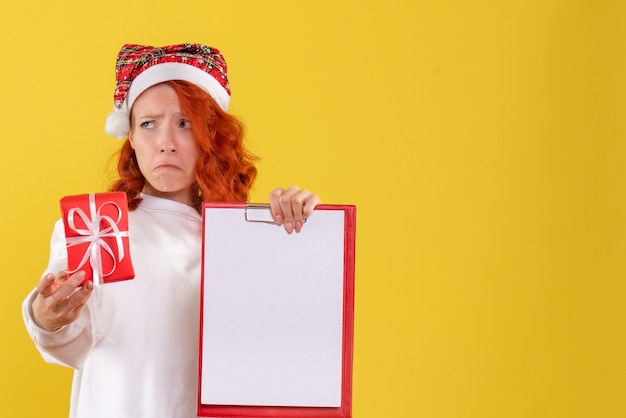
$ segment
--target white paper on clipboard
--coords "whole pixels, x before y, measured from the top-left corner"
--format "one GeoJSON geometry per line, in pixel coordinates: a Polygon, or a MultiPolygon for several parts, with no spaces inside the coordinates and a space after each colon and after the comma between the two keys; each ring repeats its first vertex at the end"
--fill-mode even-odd
{"type": "Polygon", "coordinates": [[[200,403],[218,405],[292,406],[313,407],[337,407],[341,404],[342,388],[342,327],[344,291],[344,212],[333,210],[316,211],[308,220],[299,234],[287,234],[282,227],[261,222],[248,222],[244,207],[206,207],[204,211],[202,342],[200,381],[200,403]]]}

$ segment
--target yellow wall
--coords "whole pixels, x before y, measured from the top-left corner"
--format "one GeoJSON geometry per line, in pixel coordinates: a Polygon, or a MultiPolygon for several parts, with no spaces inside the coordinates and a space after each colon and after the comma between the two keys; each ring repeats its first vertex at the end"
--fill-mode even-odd
{"type": "Polygon", "coordinates": [[[318,192],[325,202],[358,204],[357,278],[354,377],[354,418],[622,417],[626,415],[626,160],[626,5],[623,1],[501,0],[273,1],[193,1],[164,3],[113,0],[102,2],[36,0],[5,5],[0,16],[0,72],[3,199],[1,213],[3,283],[0,300],[4,344],[0,345],[0,417],[66,417],[71,371],[43,363],[23,328],[19,306],[45,266],[52,223],[59,216],[58,199],[67,194],[102,190],[106,182],[107,160],[119,144],[102,132],[105,116],[112,106],[115,55],[125,41],[159,45],[189,41],[218,46],[228,59],[233,91],[232,110],[246,121],[250,149],[264,157],[252,200],[264,202],[271,187],[294,183],[318,192]]]}

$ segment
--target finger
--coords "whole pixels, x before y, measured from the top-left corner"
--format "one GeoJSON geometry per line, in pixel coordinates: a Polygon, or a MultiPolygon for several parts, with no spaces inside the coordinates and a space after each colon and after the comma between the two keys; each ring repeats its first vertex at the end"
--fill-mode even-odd
{"type": "Polygon", "coordinates": [[[305,200],[303,208],[303,214],[306,220],[313,212],[316,206],[320,204],[321,202],[320,198],[316,194],[312,194],[305,200]]]}
{"type": "Polygon", "coordinates": [[[276,188],[271,192],[269,196],[270,204],[270,208],[274,221],[279,225],[283,225],[284,218],[283,220],[282,212],[280,207],[279,200],[280,196],[286,191],[281,188],[276,188]]]}
{"type": "Polygon", "coordinates": [[[306,190],[301,190],[292,197],[292,211],[294,218],[295,232],[300,232],[307,218],[313,211],[316,205],[320,203],[320,199],[317,195],[306,190]]]}
{"type": "Polygon", "coordinates": [[[93,290],[93,281],[87,281],[80,289],[74,292],[74,293],[67,297],[67,304],[70,308],[71,312],[77,309],[82,309],[88,300],[93,290]]]}
{"type": "Polygon", "coordinates": [[[67,280],[68,276],[67,271],[62,271],[56,274],[50,273],[44,276],[40,282],[41,288],[38,284],[38,290],[44,290],[38,292],[46,297],[51,295],[67,280]],[[45,288],[49,283],[49,287],[45,288]]]}
{"type": "Polygon", "coordinates": [[[52,287],[56,279],[54,274],[50,273],[44,275],[38,283],[36,289],[37,287],[37,292],[43,296],[48,296],[53,293],[52,287]]]}
{"type": "MultiPolygon", "coordinates": [[[[290,234],[294,231],[295,225],[294,210],[293,212],[294,205],[293,201],[296,197],[300,190],[296,186],[292,186],[284,192],[279,198],[278,200],[280,208],[284,221],[284,227],[286,231],[290,234]]],[[[295,206],[298,207],[297,203],[295,206]]]]}
{"type": "Polygon", "coordinates": [[[300,232],[306,217],[303,212],[304,202],[313,194],[305,190],[299,190],[291,199],[291,207],[293,215],[294,221],[294,229],[296,233],[300,232]]]}
{"type": "Polygon", "coordinates": [[[60,285],[69,279],[69,274],[67,270],[64,270],[56,274],[56,283],[60,285]]]}
{"type": "Polygon", "coordinates": [[[80,287],[86,275],[84,271],[79,271],[71,276],[63,283],[60,286],[55,293],[59,301],[63,302],[67,301],[68,298],[73,295],[76,289],[80,287]]]}
{"type": "Polygon", "coordinates": [[[307,191],[303,191],[302,196],[301,195],[297,202],[298,208],[298,213],[296,213],[294,207],[294,214],[296,221],[296,232],[300,232],[306,220],[312,213],[315,207],[320,203],[320,199],[317,195],[307,191]]]}

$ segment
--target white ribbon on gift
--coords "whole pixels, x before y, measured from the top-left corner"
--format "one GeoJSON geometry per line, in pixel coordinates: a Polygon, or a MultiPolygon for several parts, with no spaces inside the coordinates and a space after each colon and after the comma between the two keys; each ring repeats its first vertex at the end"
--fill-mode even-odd
{"type": "Polygon", "coordinates": [[[118,224],[122,218],[122,209],[113,201],[107,201],[96,208],[95,194],[91,193],[89,196],[89,216],[80,208],[72,208],[68,211],[67,222],[70,229],[80,235],[78,237],[66,237],[67,247],[90,243],[84,254],[78,266],[74,270],[67,272],[70,274],[77,272],[89,261],[93,271],[94,286],[98,286],[103,281],[104,277],[112,274],[117,269],[117,263],[122,261],[125,256],[124,248],[122,238],[129,236],[127,231],[120,231],[118,224]],[[115,206],[118,214],[117,220],[113,220],[110,216],[101,215],[101,211],[103,207],[109,204],[115,206]],[[103,272],[102,259],[102,250],[110,255],[113,260],[113,267],[107,272],[103,272]],[[111,246],[103,238],[114,238],[118,256],[117,258],[111,246]],[[76,227],[75,217],[79,217],[84,222],[86,229],[76,227]],[[101,229],[101,224],[109,225],[101,229]]]}

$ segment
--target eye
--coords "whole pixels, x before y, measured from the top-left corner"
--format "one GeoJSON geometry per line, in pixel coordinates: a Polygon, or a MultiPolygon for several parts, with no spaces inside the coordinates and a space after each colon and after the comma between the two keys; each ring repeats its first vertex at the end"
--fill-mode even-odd
{"type": "Polygon", "coordinates": [[[140,124],[141,129],[142,128],[146,128],[146,129],[154,127],[154,121],[150,120],[149,121],[145,121],[140,124]]]}
{"type": "Polygon", "coordinates": [[[186,129],[191,127],[191,125],[189,121],[187,120],[181,119],[178,126],[181,128],[185,128],[186,129]]]}

